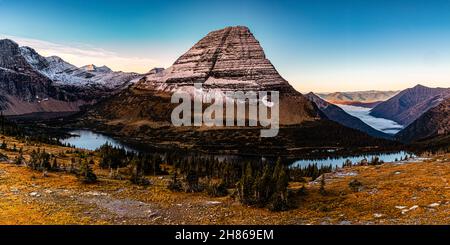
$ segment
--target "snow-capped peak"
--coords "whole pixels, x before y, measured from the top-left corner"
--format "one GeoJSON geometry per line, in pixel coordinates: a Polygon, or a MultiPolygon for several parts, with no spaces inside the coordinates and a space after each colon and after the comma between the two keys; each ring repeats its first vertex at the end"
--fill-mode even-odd
{"type": "Polygon", "coordinates": [[[27,47],[20,47],[20,52],[27,62],[36,70],[56,83],[61,85],[82,86],[89,86],[100,87],[108,89],[114,89],[124,87],[133,82],[136,77],[137,79],[140,75],[136,73],[114,72],[108,66],[102,66],[98,67],[93,64],[87,65],[79,68],[65,61],[57,56],[44,57],[38,54],[34,49],[27,47]]]}

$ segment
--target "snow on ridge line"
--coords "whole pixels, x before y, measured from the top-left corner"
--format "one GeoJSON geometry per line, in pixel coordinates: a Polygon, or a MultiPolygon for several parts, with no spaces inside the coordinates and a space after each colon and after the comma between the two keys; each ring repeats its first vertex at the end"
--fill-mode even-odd
{"type": "Polygon", "coordinates": [[[21,54],[29,64],[33,68],[40,73],[53,81],[57,84],[64,85],[80,86],[81,87],[89,85],[105,87],[106,88],[111,89],[125,86],[132,83],[137,82],[136,78],[140,77],[141,75],[136,73],[116,72],[105,66],[98,67],[94,65],[89,65],[79,68],[65,61],[61,58],[57,56],[44,57],[40,55],[33,49],[29,47],[20,47],[21,54]]]}

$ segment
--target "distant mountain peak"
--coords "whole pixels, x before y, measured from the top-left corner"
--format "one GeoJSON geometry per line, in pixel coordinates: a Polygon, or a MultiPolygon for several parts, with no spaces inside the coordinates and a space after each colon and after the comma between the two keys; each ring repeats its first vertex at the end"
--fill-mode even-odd
{"type": "Polygon", "coordinates": [[[3,46],[8,46],[6,45],[13,47],[13,46],[18,47],[19,45],[14,41],[10,39],[0,39],[0,44],[3,46]]]}
{"type": "Polygon", "coordinates": [[[146,73],[148,74],[157,74],[162,72],[166,69],[164,68],[155,67],[153,68],[146,73]]]}
{"type": "Polygon", "coordinates": [[[90,72],[97,72],[108,73],[113,71],[108,67],[103,65],[99,67],[93,64],[89,64],[79,68],[81,69],[90,72]]]}
{"type": "Polygon", "coordinates": [[[438,104],[445,98],[450,95],[450,88],[431,88],[419,84],[415,86],[404,90],[388,100],[376,106],[371,112],[371,116],[386,118],[397,122],[402,125],[407,126],[431,108],[435,107],[438,104]]]}
{"type": "Polygon", "coordinates": [[[421,84],[417,84],[417,85],[412,88],[415,89],[428,88],[430,87],[427,87],[421,84]]]}

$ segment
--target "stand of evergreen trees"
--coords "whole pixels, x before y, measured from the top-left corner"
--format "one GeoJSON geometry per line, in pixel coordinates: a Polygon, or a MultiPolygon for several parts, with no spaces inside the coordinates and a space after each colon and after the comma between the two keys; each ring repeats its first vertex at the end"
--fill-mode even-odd
{"type": "Polygon", "coordinates": [[[282,164],[281,160],[278,160],[276,165],[265,163],[259,168],[254,168],[251,163],[247,163],[243,171],[241,178],[237,184],[237,189],[239,200],[244,204],[251,205],[255,205],[260,207],[264,207],[268,206],[270,210],[278,211],[287,210],[289,206],[288,193],[288,185],[289,181],[288,170],[286,166],[282,164]]]}
{"type": "Polygon", "coordinates": [[[297,167],[293,167],[289,169],[289,174],[290,178],[294,181],[303,182],[305,177],[309,177],[313,180],[317,179],[317,178],[325,173],[328,173],[333,171],[333,167],[330,163],[330,165],[319,165],[316,163],[312,164],[308,164],[308,165],[303,167],[299,166],[297,167]]]}
{"type": "Polygon", "coordinates": [[[17,124],[5,118],[2,112],[0,112],[0,134],[14,137],[20,140],[31,142],[38,142],[55,145],[62,145],[58,137],[54,135],[50,135],[44,130],[40,129],[34,125],[30,124],[25,127],[17,124]]]}
{"type": "Polygon", "coordinates": [[[123,148],[115,147],[110,144],[106,143],[96,150],[100,157],[100,161],[99,166],[105,169],[110,169],[113,174],[115,169],[118,173],[118,169],[127,167],[130,168],[130,181],[135,184],[144,185],[149,185],[150,181],[144,177],[147,175],[155,175],[168,174],[160,167],[163,161],[160,154],[152,153],[154,154],[139,153],[128,151],[123,148]]]}

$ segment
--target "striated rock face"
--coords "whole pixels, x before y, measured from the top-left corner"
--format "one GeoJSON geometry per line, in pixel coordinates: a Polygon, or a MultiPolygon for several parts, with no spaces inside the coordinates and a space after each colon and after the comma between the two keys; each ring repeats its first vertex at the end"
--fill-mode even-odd
{"type": "Polygon", "coordinates": [[[418,141],[431,138],[438,137],[442,137],[446,136],[450,134],[450,98],[446,98],[448,99],[443,100],[439,105],[431,109],[426,112],[416,120],[407,127],[398,133],[396,136],[399,140],[406,142],[418,141]]]}
{"type": "MultiPolygon", "coordinates": [[[[313,121],[320,118],[321,114],[315,105],[292,87],[276,70],[268,59],[259,43],[247,27],[238,26],[236,27],[229,27],[209,33],[184,54],[170,67],[164,70],[153,71],[140,80],[127,91],[122,92],[117,101],[111,100],[100,108],[103,114],[118,118],[155,119],[155,113],[147,108],[154,107],[149,98],[155,99],[155,96],[169,96],[177,90],[193,91],[193,83],[202,83],[204,91],[262,91],[280,91],[280,123],[285,125],[296,124],[306,121],[313,121]],[[124,107],[136,109],[120,112],[119,106],[125,103],[130,102],[124,107]]],[[[162,103],[158,103],[159,111],[170,111],[173,105],[162,103]]],[[[170,121],[169,115],[165,121],[170,121]]]]}
{"type": "Polygon", "coordinates": [[[219,30],[211,32],[197,43],[188,51],[184,54],[169,68],[162,72],[148,76],[138,84],[138,88],[151,88],[156,86],[161,90],[172,90],[180,86],[191,86],[194,82],[203,83],[203,88],[219,88],[223,90],[266,90],[275,89],[279,91],[286,91],[293,92],[293,89],[286,80],[283,79],[268,59],[259,43],[247,27],[238,26],[236,27],[229,27],[219,30]]]}
{"type": "Polygon", "coordinates": [[[402,91],[390,99],[378,105],[372,110],[370,114],[376,117],[386,118],[397,122],[405,126],[411,123],[431,108],[436,106],[444,99],[450,95],[450,88],[431,88],[420,85],[402,91]]]}

